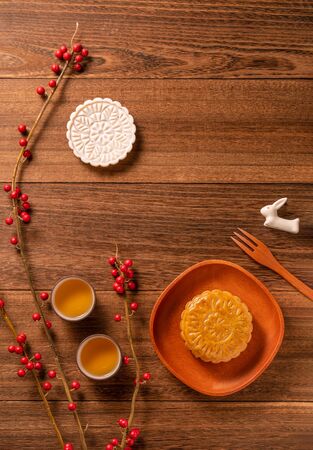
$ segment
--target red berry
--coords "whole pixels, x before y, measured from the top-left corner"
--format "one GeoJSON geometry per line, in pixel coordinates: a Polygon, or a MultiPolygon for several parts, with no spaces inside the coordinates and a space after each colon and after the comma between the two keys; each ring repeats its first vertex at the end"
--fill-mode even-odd
{"type": "Polygon", "coordinates": [[[9,184],[4,184],[3,189],[5,192],[10,192],[11,190],[11,185],[9,184]]]}
{"type": "Polygon", "coordinates": [[[120,268],[121,272],[125,273],[126,271],[127,273],[127,269],[128,269],[126,265],[124,264],[122,264],[120,268]]]}
{"type": "Polygon", "coordinates": [[[80,384],[79,381],[75,380],[73,382],[72,380],[71,387],[73,389],[78,390],[80,388],[80,384]]]}
{"type": "Polygon", "coordinates": [[[21,194],[21,190],[18,186],[17,188],[16,186],[15,191],[18,195],[18,198],[21,194]]]}
{"type": "Polygon", "coordinates": [[[122,319],[120,314],[116,314],[114,317],[114,319],[116,322],[120,322],[121,320],[122,319]]]}
{"type": "Polygon", "coordinates": [[[29,362],[27,357],[25,356],[24,356],[20,358],[20,363],[25,365],[26,364],[29,362]]]}
{"type": "Polygon", "coordinates": [[[132,450],[132,448],[128,446],[123,449],[125,450],[132,450]]]}
{"type": "Polygon", "coordinates": [[[125,266],[129,268],[130,267],[133,265],[133,261],[130,259],[128,259],[124,261],[124,264],[127,265],[125,266]]]}
{"type": "Polygon", "coordinates": [[[26,371],[23,369],[19,369],[17,373],[18,376],[20,377],[24,377],[26,375],[26,371]]]}
{"type": "Polygon", "coordinates": [[[65,52],[63,55],[63,59],[67,61],[71,60],[72,56],[72,54],[68,52],[65,52]]]}
{"type": "Polygon", "coordinates": [[[129,435],[131,438],[136,440],[139,437],[140,433],[140,429],[136,428],[134,428],[130,431],[129,435]]]}
{"type": "Polygon", "coordinates": [[[61,52],[64,53],[67,51],[67,46],[63,44],[60,48],[61,52]]]}
{"type": "Polygon", "coordinates": [[[51,69],[54,73],[59,74],[61,71],[60,65],[58,64],[52,64],[51,67],[51,69]]]}
{"type": "Polygon", "coordinates": [[[63,53],[61,49],[57,49],[59,50],[56,50],[54,54],[55,54],[55,57],[61,60],[62,58],[63,60],[63,53]]]}
{"type": "Polygon", "coordinates": [[[74,70],[78,72],[82,71],[82,65],[78,63],[76,63],[76,65],[75,63],[73,67],[74,69],[74,70]]]}
{"type": "Polygon", "coordinates": [[[24,344],[26,341],[26,335],[23,333],[19,334],[16,338],[16,341],[20,344],[24,344]]]}
{"type": "Polygon", "coordinates": [[[27,128],[25,124],[19,124],[18,126],[18,130],[21,134],[25,134],[27,130],[27,128]]]}
{"type": "Polygon", "coordinates": [[[5,304],[4,300],[2,299],[0,299],[0,309],[4,308],[5,304]]]}
{"type": "Polygon", "coordinates": [[[108,264],[112,266],[114,266],[116,262],[116,258],[114,257],[110,257],[108,260],[108,264]]]}
{"type": "Polygon", "coordinates": [[[39,313],[35,313],[32,315],[32,319],[35,321],[39,321],[41,319],[41,315],[39,313]]]}
{"type": "Polygon", "coordinates": [[[18,354],[23,354],[23,347],[21,346],[16,346],[15,349],[15,353],[18,354]]]}
{"type": "Polygon", "coordinates": [[[47,381],[43,383],[42,386],[45,391],[50,391],[52,387],[52,384],[49,382],[47,381]]]}
{"type": "Polygon", "coordinates": [[[127,428],[128,424],[128,420],[124,418],[120,418],[122,419],[119,419],[117,423],[118,423],[119,426],[123,428],[127,428]]]}
{"type": "Polygon", "coordinates": [[[69,411],[75,411],[77,408],[77,404],[73,402],[72,402],[68,404],[68,407],[69,411]]]}
{"type": "Polygon", "coordinates": [[[130,358],[129,357],[125,355],[123,358],[123,363],[126,365],[128,365],[130,361],[130,358]]]}
{"type": "Polygon", "coordinates": [[[119,284],[123,285],[125,280],[126,279],[122,276],[118,276],[116,279],[116,282],[119,284]]]}
{"type": "Polygon", "coordinates": [[[113,438],[111,442],[113,446],[117,446],[119,442],[117,438],[113,438]]]}
{"type": "Polygon", "coordinates": [[[10,242],[12,245],[17,245],[18,243],[18,238],[16,236],[12,236],[14,237],[11,237],[10,242]]]}
{"type": "Polygon", "coordinates": [[[126,276],[130,279],[132,279],[134,276],[134,271],[130,269],[128,269],[126,273],[126,276]]]}
{"type": "Polygon", "coordinates": [[[114,446],[111,444],[107,444],[105,449],[108,450],[114,450],[114,446]]]}
{"type": "Polygon", "coordinates": [[[56,80],[52,79],[53,80],[50,80],[48,84],[50,88],[55,88],[57,83],[56,84],[56,80]]]}
{"type": "Polygon", "coordinates": [[[123,286],[122,285],[118,285],[116,289],[116,292],[119,294],[124,294],[125,290],[123,286]]]}
{"type": "Polygon", "coordinates": [[[128,443],[126,444],[130,446],[130,447],[134,446],[135,442],[135,440],[129,437],[128,437],[126,441],[128,443]]]}
{"type": "Polygon", "coordinates": [[[24,223],[29,223],[31,221],[31,217],[30,214],[29,214],[25,212],[24,213],[23,215],[22,213],[22,219],[24,223]]]}
{"type": "Polygon", "coordinates": [[[11,353],[15,353],[16,351],[16,346],[12,345],[9,345],[8,347],[8,351],[11,353]]]}
{"type": "Polygon", "coordinates": [[[40,360],[42,357],[40,353],[36,353],[35,352],[34,357],[36,360],[40,360]]]}
{"type": "Polygon", "coordinates": [[[28,159],[30,159],[32,156],[32,154],[30,150],[28,149],[27,149],[23,152],[23,156],[28,159]]]}
{"type": "Polygon", "coordinates": [[[40,362],[35,362],[34,367],[36,370],[41,370],[42,368],[42,363],[40,362]]]}
{"type": "Polygon", "coordinates": [[[37,94],[41,96],[43,96],[45,93],[45,88],[42,86],[38,86],[36,89],[37,94]]]}
{"type": "Polygon", "coordinates": [[[28,195],[25,193],[21,195],[21,200],[24,202],[28,200],[28,195]]]}
{"type": "Polygon", "coordinates": [[[128,288],[133,291],[134,290],[136,290],[136,286],[137,287],[135,282],[133,281],[129,281],[128,284],[128,288]]]}
{"type": "Polygon", "coordinates": [[[118,270],[119,269],[114,268],[116,269],[112,269],[111,273],[113,277],[117,277],[119,273],[118,270]]]}
{"type": "Polygon", "coordinates": [[[31,361],[30,361],[26,364],[26,368],[29,370],[33,370],[34,366],[34,363],[31,361]]]}
{"type": "Polygon", "coordinates": [[[45,301],[49,298],[49,294],[46,292],[41,292],[40,295],[40,299],[44,301],[45,301]]]}
{"type": "Polygon", "coordinates": [[[114,282],[113,287],[113,288],[116,292],[117,289],[120,285],[116,282],[114,282]]]}
{"type": "Polygon", "coordinates": [[[79,43],[75,43],[73,46],[73,50],[76,54],[77,53],[81,52],[82,48],[82,45],[79,43]]]}
{"type": "Polygon", "coordinates": [[[54,370],[49,370],[47,374],[50,379],[51,377],[51,379],[56,377],[56,371],[54,370]]]}
{"type": "Polygon", "coordinates": [[[17,190],[15,190],[11,192],[10,197],[12,199],[17,199],[19,196],[19,194],[17,190]]]}
{"type": "Polygon", "coordinates": [[[31,207],[29,202],[24,202],[22,205],[22,206],[25,210],[29,210],[30,208],[31,207]]]}
{"type": "Polygon", "coordinates": [[[137,311],[138,307],[138,303],[134,302],[133,301],[130,305],[130,309],[133,311],[137,311]]]}
{"type": "Polygon", "coordinates": [[[22,147],[26,147],[28,143],[28,140],[25,138],[21,138],[19,141],[19,145],[22,147]]]}
{"type": "Polygon", "coordinates": [[[83,56],[79,54],[75,56],[75,62],[79,63],[83,61],[83,56]]]}
{"type": "Polygon", "coordinates": [[[87,48],[83,48],[81,51],[81,53],[83,57],[87,57],[89,53],[88,49],[87,48]]]}
{"type": "Polygon", "coordinates": [[[47,328],[50,329],[52,326],[52,324],[50,320],[46,320],[45,323],[47,328]]]}
{"type": "Polygon", "coordinates": [[[74,447],[72,443],[66,443],[64,446],[64,450],[74,450],[74,447]]]}
{"type": "Polygon", "coordinates": [[[149,381],[151,378],[151,374],[147,372],[148,373],[145,373],[143,374],[143,378],[145,381],[149,381]]]}

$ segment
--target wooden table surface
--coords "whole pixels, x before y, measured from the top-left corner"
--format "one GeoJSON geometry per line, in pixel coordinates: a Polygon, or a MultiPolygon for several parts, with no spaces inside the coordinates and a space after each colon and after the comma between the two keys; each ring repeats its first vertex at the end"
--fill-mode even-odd
{"type": "MultiPolygon", "coordinates": [[[[76,325],[65,323],[49,313],[54,325],[55,339],[70,380],[78,376],[75,360],[76,345],[85,337],[95,332],[105,332],[117,337],[124,351],[128,351],[123,327],[112,320],[119,307],[105,260],[114,252],[114,240],[118,241],[122,255],[135,259],[140,285],[136,343],[144,368],[152,372],[154,381],[143,389],[138,404],[136,424],[142,428],[143,436],[137,448],[153,450],[222,449],[289,449],[304,450],[313,448],[313,325],[313,305],[278,276],[250,260],[231,243],[230,236],[235,227],[242,226],[264,240],[287,268],[309,285],[313,286],[313,81],[313,2],[266,0],[205,1],[201,0],[152,0],[6,1],[0,2],[0,111],[1,149],[0,182],[9,181],[17,154],[17,124],[22,121],[32,124],[42,101],[35,93],[36,86],[48,82],[54,49],[70,38],[77,20],[80,24],[80,36],[93,58],[86,73],[68,79],[56,97],[36,137],[33,160],[24,172],[22,181],[34,207],[33,219],[26,231],[28,252],[36,289],[48,291],[61,276],[75,274],[86,277],[97,290],[97,314],[76,325]],[[285,337],[279,353],[267,371],[254,383],[242,391],[225,398],[206,397],[184,386],[165,369],[153,352],[148,333],[150,312],[159,294],[172,279],[191,264],[210,258],[229,260],[241,265],[262,280],[279,302],[285,318],[285,337]],[[75,158],[67,145],[65,128],[70,112],[85,100],[97,96],[114,98],[129,108],[138,128],[136,145],[130,156],[118,165],[108,169],[92,168],[75,158]],[[283,215],[301,218],[301,232],[296,236],[264,228],[259,208],[283,196],[290,199],[283,215]]],[[[0,450],[57,449],[57,441],[31,379],[17,379],[17,358],[8,354],[6,347],[11,341],[9,333],[0,322],[0,450]]],[[[128,412],[133,375],[132,370],[125,367],[117,377],[107,383],[93,383],[83,379],[78,410],[84,424],[89,423],[87,435],[89,448],[99,450],[116,434],[115,420],[128,412]]],[[[51,368],[48,346],[41,330],[32,323],[33,304],[18,254],[7,244],[10,234],[9,227],[2,226],[0,245],[1,257],[0,295],[6,298],[7,308],[19,330],[28,333],[34,349],[40,350],[51,368]]],[[[71,414],[67,412],[63,391],[57,385],[49,395],[65,436],[79,448],[71,414]]],[[[8,208],[6,196],[0,195],[1,218],[6,216],[8,208]]]]}

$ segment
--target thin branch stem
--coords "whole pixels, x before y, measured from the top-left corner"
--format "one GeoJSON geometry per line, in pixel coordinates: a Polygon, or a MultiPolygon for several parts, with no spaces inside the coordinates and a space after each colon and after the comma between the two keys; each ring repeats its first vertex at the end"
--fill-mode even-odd
{"type": "MultiPolygon", "coordinates": [[[[38,376],[34,370],[32,370],[32,375],[34,379],[37,389],[46,409],[48,415],[57,436],[61,449],[64,449],[64,441],[61,433],[55,420],[55,419],[40,383],[38,376]]],[[[1,309],[1,313],[4,320],[6,324],[10,330],[14,338],[16,338],[18,334],[15,328],[13,323],[5,310],[6,309],[1,309]]],[[[24,355],[30,360],[31,358],[24,346],[24,355]]]]}
{"type": "Polygon", "coordinates": [[[128,300],[125,295],[124,299],[124,306],[126,322],[127,330],[127,335],[129,343],[131,349],[132,357],[135,363],[136,373],[136,379],[135,377],[136,382],[132,397],[131,404],[130,413],[128,419],[128,427],[123,431],[122,436],[121,448],[123,449],[125,448],[127,435],[129,428],[131,428],[134,417],[136,400],[141,385],[140,380],[140,375],[141,371],[139,361],[135,350],[133,341],[132,322],[132,316],[129,312],[128,300]]]}
{"type": "MultiPolygon", "coordinates": [[[[21,224],[18,213],[18,199],[12,199],[14,222],[15,223],[18,240],[19,250],[22,261],[29,285],[37,310],[41,314],[43,321],[43,327],[50,347],[54,355],[55,363],[67,398],[69,402],[73,402],[72,396],[68,384],[65,374],[61,365],[57,351],[49,329],[46,324],[45,314],[36,294],[28,262],[25,251],[25,246],[22,231],[21,224]]],[[[56,83],[56,86],[47,97],[29,133],[28,138],[28,143],[29,143],[46,109],[58,88],[59,85],[72,59],[70,61],[66,61],[56,83]]],[[[26,148],[22,148],[18,156],[14,169],[12,177],[12,189],[15,191],[17,179],[23,160],[23,153],[26,148]]],[[[87,450],[87,446],[82,425],[77,411],[74,411],[73,414],[78,428],[82,450],[87,450]]],[[[72,37],[71,41],[71,45],[78,29],[78,24],[76,24],[76,29],[72,37]]],[[[73,54],[72,48],[71,53],[73,54]]]]}

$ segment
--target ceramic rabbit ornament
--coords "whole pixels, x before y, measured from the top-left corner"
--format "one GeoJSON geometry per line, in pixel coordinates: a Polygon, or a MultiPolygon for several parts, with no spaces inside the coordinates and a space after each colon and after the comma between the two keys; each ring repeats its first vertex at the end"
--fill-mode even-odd
{"type": "Polygon", "coordinates": [[[299,225],[300,219],[298,218],[292,220],[284,219],[278,216],[277,212],[287,201],[287,197],[276,200],[273,204],[264,206],[260,211],[261,213],[266,219],[264,223],[264,226],[296,234],[299,232],[299,225]]]}

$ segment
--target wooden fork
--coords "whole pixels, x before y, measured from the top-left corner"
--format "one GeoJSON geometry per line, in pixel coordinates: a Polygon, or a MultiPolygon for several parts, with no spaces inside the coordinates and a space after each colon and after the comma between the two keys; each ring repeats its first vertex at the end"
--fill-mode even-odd
{"type": "Polygon", "coordinates": [[[312,289],[293,275],[279,263],[277,259],[273,255],[268,247],[262,242],[246,231],[240,228],[237,229],[243,234],[235,232],[234,233],[238,239],[231,237],[231,238],[246,254],[259,263],[264,266],[267,267],[277,273],[308,298],[313,302],[313,289],[312,289]]]}

